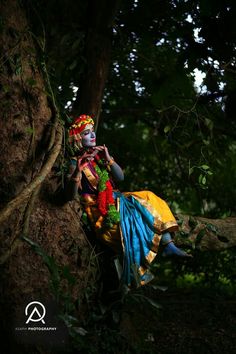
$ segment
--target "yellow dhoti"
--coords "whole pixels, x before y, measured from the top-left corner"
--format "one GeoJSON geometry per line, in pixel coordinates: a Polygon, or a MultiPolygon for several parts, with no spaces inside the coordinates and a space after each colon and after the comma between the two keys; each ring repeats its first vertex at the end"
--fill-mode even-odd
{"type": "MultiPolygon", "coordinates": [[[[159,234],[159,241],[162,233],[169,231],[169,232],[173,232],[178,230],[178,225],[175,218],[172,213],[169,207],[165,201],[150,191],[137,191],[135,192],[126,192],[122,194],[126,197],[133,196],[137,201],[153,215],[154,219],[155,236],[157,237],[159,234]]],[[[99,240],[100,240],[113,249],[116,253],[121,253],[123,248],[122,245],[122,237],[121,233],[120,224],[116,224],[108,228],[103,226],[103,217],[101,217],[97,208],[95,198],[91,196],[84,198],[85,209],[91,224],[99,240]]],[[[153,251],[157,253],[159,244],[160,243],[155,241],[155,247],[153,247],[153,251]]],[[[116,201],[117,205],[117,209],[119,212],[119,196],[116,201]]]]}

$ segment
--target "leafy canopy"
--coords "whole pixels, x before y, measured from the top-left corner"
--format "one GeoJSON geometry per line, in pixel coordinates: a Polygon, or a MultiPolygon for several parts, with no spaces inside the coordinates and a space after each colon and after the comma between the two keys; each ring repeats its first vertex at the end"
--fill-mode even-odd
{"type": "MultiPolygon", "coordinates": [[[[168,200],[176,210],[191,213],[204,213],[209,216],[223,216],[235,214],[236,191],[234,187],[236,172],[235,111],[234,104],[236,96],[235,63],[236,26],[235,22],[236,8],[234,0],[200,0],[193,2],[189,0],[126,0],[120,2],[120,8],[113,23],[112,52],[109,75],[105,89],[101,114],[98,126],[98,143],[106,143],[110,148],[112,154],[121,165],[125,167],[126,179],[121,189],[149,189],[168,200]],[[197,87],[193,76],[197,69],[204,78],[201,86],[197,87]]],[[[45,56],[60,107],[69,114],[80,95],[81,79],[86,69],[85,51],[88,29],[92,26],[91,17],[94,1],[51,1],[39,0],[33,5],[26,1],[36,35],[46,42],[45,56]]],[[[92,17],[96,23],[96,13],[92,17]]]]}

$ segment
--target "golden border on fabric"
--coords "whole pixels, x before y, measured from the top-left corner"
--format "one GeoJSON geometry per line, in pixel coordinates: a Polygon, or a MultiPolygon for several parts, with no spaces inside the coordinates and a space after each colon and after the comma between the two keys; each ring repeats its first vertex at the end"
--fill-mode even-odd
{"type": "MultiPolygon", "coordinates": [[[[130,192],[125,192],[127,193],[123,193],[126,197],[131,196],[132,196],[152,214],[154,218],[154,222],[153,225],[156,230],[156,232],[153,237],[152,242],[151,250],[150,250],[145,258],[147,263],[147,264],[151,264],[155,258],[156,258],[161,239],[162,236],[161,233],[166,230],[170,231],[174,231],[178,230],[178,225],[176,221],[169,221],[164,223],[161,221],[161,217],[160,215],[156,210],[149,202],[142,198],[135,195],[130,192]]],[[[148,270],[148,266],[144,264],[138,268],[138,270],[140,275],[143,276],[148,270]]],[[[125,251],[123,235],[122,230],[120,225],[119,224],[121,238],[121,242],[124,254],[125,254],[125,251]]],[[[119,212],[120,206],[120,201],[118,197],[117,199],[117,209],[119,212]]],[[[140,285],[144,285],[148,282],[144,281],[140,281],[140,285]]]]}
{"type": "Polygon", "coordinates": [[[156,230],[157,233],[162,233],[167,230],[171,232],[173,231],[173,232],[178,230],[178,225],[176,221],[174,220],[163,223],[161,220],[161,216],[160,215],[156,210],[149,202],[142,198],[131,193],[129,195],[133,196],[135,199],[139,201],[141,205],[142,205],[152,214],[154,218],[154,222],[153,225],[156,230]]]}
{"type": "MultiPolygon", "coordinates": [[[[153,245],[151,250],[150,250],[145,258],[148,264],[151,264],[157,255],[158,250],[161,238],[161,235],[155,233],[152,241],[153,245]]],[[[139,270],[141,275],[142,275],[146,272],[148,268],[144,266],[140,266],[139,270]]]]}
{"type": "Polygon", "coordinates": [[[83,170],[84,173],[86,177],[92,186],[93,188],[97,189],[98,181],[98,179],[93,175],[91,171],[88,167],[84,167],[83,170]]]}
{"type": "Polygon", "coordinates": [[[140,204],[144,206],[153,216],[154,217],[154,221],[153,225],[157,231],[158,232],[162,231],[161,230],[161,225],[162,223],[160,214],[156,211],[156,210],[149,202],[142,198],[132,194],[129,195],[133,196],[136,200],[138,200],[140,204]]]}
{"type": "MultiPolygon", "coordinates": [[[[147,264],[151,264],[157,255],[157,252],[150,250],[147,256],[145,257],[147,262],[149,263],[147,264]]],[[[146,272],[150,271],[149,270],[148,266],[143,265],[139,267],[139,272],[142,277],[146,272]]],[[[145,281],[147,280],[141,280],[140,285],[144,285],[150,281],[151,280],[145,281]]],[[[157,236],[159,236],[158,234],[157,236]]]]}
{"type": "Polygon", "coordinates": [[[160,214],[157,211],[149,202],[141,197],[136,195],[131,193],[130,195],[132,196],[140,202],[140,204],[141,204],[148,209],[148,210],[156,219],[157,217],[159,221],[161,218],[160,214]]]}
{"type": "Polygon", "coordinates": [[[153,243],[152,250],[153,251],[157,253],[159,246],[161,238],[161,235],[157,234],[154,234],[154,236],[152,242],[153,243]]]}
{"type": "Polygon", "coordinates": [[[150,250],[147,256],[146,255],[146,259],[150,265],[151,262],[152,264],[152,262],[155,258],[157,256],[157,252],[155,252],[151,250],[150,250]]]}
{"type": "MultiPolygon", "coordinates": [[[[125,249],[124,242],[123,234],[121,226],[121,224],[119,221],[119,226],[121,242],[122,247],[123,251],[123,253],[125,253],[125,249]]],[[[120,199],[121,198],[117,197],[116,202],[117,203],[116,207],[118,212],[120,211],[120,199]]]]}
{"type": "Polygon", "coordinates": [[[86,207],[85,205],[85,211],[88,216],[88,217],[93,224],[95,222],[93,212],[92,214],[91,206],[87,205],[86,207]]]}
{"type": "Polygon", "coordinates": [[[82,204],[87,205],[96,205],[97,197],[95,195],[85,194],[86,195],[81,195],[80,200],[82,204]]]}
{"type": "Polygon", "coordinates": [[[171,232],[178,231],[179,227],[176,221],[168,221],[170,222],[162,223],[162,231],[163,233],[166,229],[167,230],[171,232]]]}
{"type": "Polygon", "coordinates": [[[139,267],[139,272],[141,276],[143,276],[147,270],[148,268],[142,265],[142,266],[139,267]]]}

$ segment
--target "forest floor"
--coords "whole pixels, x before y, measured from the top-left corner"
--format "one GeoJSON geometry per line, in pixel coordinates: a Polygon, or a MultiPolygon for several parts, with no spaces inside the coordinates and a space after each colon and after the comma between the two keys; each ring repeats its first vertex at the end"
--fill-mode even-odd
{"type": "MultiPolygon", "coordinates": [[[[88,333],[79,337],[76,346],[72,345],[72,338],[68,338],[67,342],[60,349],[49,345],[50,343],[44,347],[31,348],[12,351],[8,349],[0,351],[4,354],[18,353],[23,354],[120,354],[227,354],[236,353],[236,301],[234,297],[201,288],[168,288],[165,292],[148,285],[126,295],[123,304],[117,301],[118,307],[113,306],[107,315],[103,315],[103,319],[97,321],[96,325],[87,326],[88,333]]],[[[95,312],[91,315],[96,317],[95,312]]]]}
{"type": "MultiPolygon", "coordinates": [[[[17,352],[21,354],[138,354],[209,354],[236,353],[236,300],[235,296],[236,288],[234,281],[236,273],[235,253],[232,253],[232,257],[221,263],[219,253],[216,258],[218,263],[213,262],[213,257],[195,258],[192,264],[157,263],[156,273],[156,277],[149,284],[134,290],[129,291],[125,294],[117,291],[117,274],[105,263],[105,269],[109,271],[104,276],[102,284],[103,293],[96,291],[91,298],[88,287],[86,299],[87,309],[80,318],[80,323],[69,327],[75,329],[74,336],[68,335],[64,341],[60,337],[57,348],[48,340],[46,347],[41,345],[31,348],[18,348],[17,352]],[[108,289],[103,288],[107,285],[108,289]]],[[[7,350],[0,353],[6,354],[15,353],[17,348],[11,351],[9,344],[7,350]]]]}
{"type": "Polygon", "coordinates": [[[140,304],[132,302],[132,307],[128,302],[123,309],[120,327],[122,334],[130,344],[130,350],[127,349],[127,353],[189,354],[232,353],[236,353],[236,299],[231,296],[223,296],[200,288],[188,289],[169,289],[165,292],[155,292],[147,287],[143,292],[148,297],[153,299],[162,306],[160,310],[156,310],[153,306],[147,303],[140,304]]]}
{"type": "MultiPolygon", "coordinates": [[[[115,297],[108,306],[109,310],[104,312],[103,320],[94,327],[93,334],[90,338],[90,344],[85,351],[77,351],[81,354],[86,353],[97,354],[101,353],[108,354],[209,354],[236,353],[236,285],[234,281],[236,274],[236,260],[235,250],[231,252],[215,253],[195,254],[193,261],[185,263],[158,261],[152,270],[156,276],[150,283],[135,290],[129,291],[126,295],[115,297]]],[[[112,284],[114,280],[114,273],[109,278],[107,273],[105,280],[105,284],[112,284]]]]}

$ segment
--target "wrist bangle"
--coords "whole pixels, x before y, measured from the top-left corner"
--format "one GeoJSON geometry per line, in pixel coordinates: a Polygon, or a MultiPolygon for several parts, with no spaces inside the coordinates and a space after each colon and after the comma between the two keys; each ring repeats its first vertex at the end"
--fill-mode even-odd
{"type": "Polygon", "coordinates": [[[75,182],[80,182],[81,178],[79,177],[74,177],[71,179],[75,182]]]}
{"type": "Polygon", "coordinates": [[[115,162],[113,158],[111,158],[108,162],[109,167],[110,166],[114,164],[115,162]]]}

